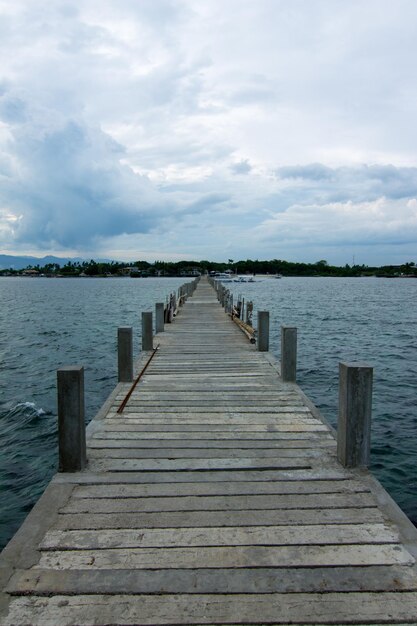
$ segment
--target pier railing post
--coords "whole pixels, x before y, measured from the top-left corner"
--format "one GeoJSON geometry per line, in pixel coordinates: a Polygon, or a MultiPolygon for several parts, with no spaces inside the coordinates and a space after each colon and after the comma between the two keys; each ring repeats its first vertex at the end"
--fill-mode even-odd
{"type": "Polygon", "coordinates": [[[258,311],[258,332],[257,337],[258,347],[258,351],[269,351],[269,311],[258,311]]]}
{"type": "Polygon", "coordinates": [[[297,352],[297,328],[289,326],[283,325],[281,327],[281,377],[284,382],[296,382],[297,352]]]}
{"type": "Polygon", "coordinates": [[[133,332],[131,327],[118,327],[118,382],[131,382],[133,379],[133,332]]]}
{"type": "Polygon", "coordinates": [[[339,362],[339,410],[337,434],[337,454],[338,460],[344,467],[368,467],[370,460],[370,439],[371,425],[373,368],[365,363],[349,363],[339,362]]]}
{"type": "Polygon", "coordinates": [[[80,366],[69,366],[57,370],[58,419],[59,459],[59,472],[75,472],[84,469],[86,464],[86,452],[84,394],[84,368],[80,366]]]}
{"type": "Polygon", "coordinates": [[[152,312],[142,312],[142,351],[149,351],[153,349],[153,340],[152,317],[152,312]]]}
{"type": "Polygon", "coordinates": [[[159,333],[164,331],[164,303],[156,303],[155,306],[155,333],[159,333]]]}

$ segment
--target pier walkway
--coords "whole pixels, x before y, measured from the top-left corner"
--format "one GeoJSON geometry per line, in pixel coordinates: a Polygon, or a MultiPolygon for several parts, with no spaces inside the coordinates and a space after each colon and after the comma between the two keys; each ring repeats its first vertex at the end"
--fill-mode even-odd
{"type": "Polygon", "coordinates": [[[6,588],[0,603],[1,625],[34,624],[44,626],[84,625],[235,624],[417,624],[416,532],[376,480],[366,471],[344,469],[336,462],[336,443],[332,432],[296,384],[282,383],[271,355],[257,351],[223,312],[209,283],[203,279],[176,319],[154,340],[161,345],[121,414],[116,411],[131,385],[121,384],[88,428],[88,467],[84,472],[56,475],[18,533],[2,554],[0,575],[6,588]]]}

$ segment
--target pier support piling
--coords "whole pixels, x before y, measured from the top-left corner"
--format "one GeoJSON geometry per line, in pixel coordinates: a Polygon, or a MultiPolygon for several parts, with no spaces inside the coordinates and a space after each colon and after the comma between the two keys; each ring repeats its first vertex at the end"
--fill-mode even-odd
{"type": "MultiPolygon", "coordinates": [[[[269,311],[258,311],[258,333],[257,337],[258,347],[258,351],[269,351],[269,311]]],[[[240,316],[243,317],[243,315],[240,316]]]]}
{"type": "Polygon", "coordinates": [[[132,327],[118,327],[118,382],[131,382],[133,379],[133,332],[132,327]]]}
{"type": "Polygon", "coordinates": [[[297,328],[292,326],[282,325],[281,328],[281,377],[284,382],[296,382],[297,351],[297,328]]]}
{"type": "Polygon", "coordinates": [[[349,363],[339,362],[339,412],[337,434],[337,454],[338,460],[344,467],[368,467],[370,460],[370,436],[371,426],[373,367],[363,363],[349,363]]]}
{"type": "Polygon", "coordinates": [[[155,306],[155,333],[159,333],[164,331],[164,303],[160,302],[162,303],[156,303],[155,306]]]}
{"type": "Polygon", "coordinates": [[[142,312],[142,351],[149,351],[153,349],[153,340],[152,317],[152,312],[142,312]]]}
{"type": "Polygon", "coordinates": [[[58,414],[59,463],[59,472],[75,472],[84,469],[86,464],[86,449],[84,395],[84,368],[80,366],[69,366],[57,370],[58,414]]]}

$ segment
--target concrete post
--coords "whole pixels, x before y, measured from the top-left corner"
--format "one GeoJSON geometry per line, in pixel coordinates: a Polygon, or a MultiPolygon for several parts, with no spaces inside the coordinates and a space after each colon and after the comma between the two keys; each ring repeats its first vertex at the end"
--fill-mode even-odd
{"type": "Polygon", "coordinates": [[[59,472],[75,472],[84,469],[86,465],[86,450],[84,404],[84,368],[79,366],[69,366],[57,370],[58,414],[59,463],[59,472]]]}
{"type": "Polygon", "coordinates": [[[133,332],[131,327],[118,327],[118,382],[131,382],[133,379],[133,332]]]}
{"type": "Polygon", "coordinates": [[[152,312],[142,312],[142,351],[148,351],[153,349],[153,341],[152,316],[152,312]]]}
{"type": "Polygon", "coordinates": [[[283,325],[281,327],[281,377],[283,382],[296,382],[297,352],[297,328],[289,326],[283,325]]]}
{"type": "Polygon", "coordinates": [[[258,311],[258,332],[257,337],[258,347],[258,351],[269,351],[269,311],[258,311]]]}
{"type": "Polygon", "coordinates": [[[155,306],[155,333],[159,333],[164,331],[164,303],[156,303],[155,306]]]}
{"type": "Polygon", "coordinates": [[[370,460],[370,437],[371,425],[373,368],[366,364],[360,363],[349,363],[339,362],[339,411],[337,435],[337,454],[338,460],[344,467],[368,467],[370,460]]]}

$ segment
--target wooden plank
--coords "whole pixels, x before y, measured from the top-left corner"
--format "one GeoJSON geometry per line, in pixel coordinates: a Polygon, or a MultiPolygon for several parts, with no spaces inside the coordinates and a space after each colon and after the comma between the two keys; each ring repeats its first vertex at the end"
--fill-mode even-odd
{"type": "Polygon", "coordinates": [[[324,494],[248,495],[207,496],[155,497],[120,499],[104,498],[95,500],[79,499],[70,500],[60,511],[65,513],[136,512],[177,511],[191,511],[254,510],[283,509],[334,508],[348,508],[369,507],[375,504],[375,500],[372,494],[364,492],[350,494],[338,493],[324,494]]]}
{"type": "Polygon", "coordinates": [[[162,429],[160,424],[156,424],[148,423],[144,425],[140,424],[131,424],[127,423],[118,425],[111,423],[104,422],[99,432],[104,434],[116,432],[124,434],[130,432],[145,432],[149,433],[154,432],[179,432],[183,435],[187,435],[196,432],[201,432],[205,434],[224,433],[242,434],[243,433],[261,433],[290,432],[328,432],[328,427],[317,421],[314,423],[278,423],[265,425],[259,424],[213,424],[209,423],[201,425],[195,424],[165,424],[162,429]]]}
{"type": "Polygon", "coordinates": [[[278,458],[269,459],[245,458],[238,458],[234,459],[226,458],[191,459],[123,459],[99,458],[101,459],[91,459],[90,465],[93,469],[103,471],[172,471],[170,472],[194,470],[202,471],[206,470],[237,469],[253,469],[257,468],[272,469],[286,469],[299,468],[308,469],[310,466],[308,459],[286,458],[282,459],[278,458]]]}
{"type": "Polygon", "coordinates": [[[125,569],[194,568],[201,567],[212,568],[283,567],[314,567],[386,565],[413,565],[414,558],[399,544],[385,544],[381,545],[361,544],[362,545],[290,546],[239,546],[172,548],[162,550],[157,548],[119,548],[103,550],[55,550],[41,553],[39,563],[33,568],[68,569],[125,569]]]}
{"type": "MultiPolygon", "coordinates": [[[[268,404],[261,406],[253,406],[249,407],[245,405],[238,405],[230,403],[229,407],[226,405],[210,406],[210,414],[223,413],[227,408],[231,412],[243,415],[249,413],[255,415],[265,413],[303,413],[311,415],[309,407],[298,405],[275,406],[268,404]]],[[[188,414],[186,413],[196,414],[200,412],[207,413],[207,408],[204,406],[184,406],[179,409],[175,406],[171,405],[167,405],[163,407],[162,406],[150,406],[146,407],[146,414],[161,413],[175,413],[188,414]]],[[[139,402],[129,400],[128,404],[126,408],[135,409],[144,409],[143,405],[139,402]]],[[[118,405],[113,405],[114,409],[118,405]]]]}
{"type": "MultiPolygon", "coordinates": [[[[235,439],[234,433],[225,433],[219,432],[207,433],[204,437],[204,433],[169,432],[157,431],[153,432],[115,431],[107,432],[98,430],[93,436],[95,440],[104,439],[108,436],[112,439],[140,439],[144,440],[153,439],[163,439],[178,440],[182,441],[184,439],[214,440],[235,439]]],[[[239,433],[239,440],[254,440],[263,441],[267,440],[304,439],[314,440],[323,436],[331,439],[331,435],[326,432],[297,431],[293,430],[291,431],[279,431],[264,433],[239,433]]]]}
{"type": "Polygon", "coordinates": [[[112,528],[173,528],[223,526],[251,526],[258,525],[283,526],[287,525],[368,523],[384,522],[383,516],[376,507],[357,508],[260,510],[207,511],[155,512],[144,513],[136,511],[132,512],[121,511],[113,513],[79,512],[61,514],[54,525],[55,529],[89,529],[112,528]]]}
{"type": "Polygon", "coordinates": [[[294,448],[289,449],[283,448],[277,452],[277,449],[260,448],[252,449],[241,449],[237,448],[221,449],[209,446],[188,449],[178,448],[150,449],[143,447],[129,447],[125,446],[121,447],[103,445],[99,449],[91,447],[89,453],[89,460],[98,459],[182,459],[224,459],[251,458],[264,459],[269,458],[292,459],[303,459],[322,458],[325,452],[321,449],[305,448],[304,449],[294,448]]]}
{"type": "MultiPolygon", "coordinates": [[[[209,373],[202,368],[201,372],[197,373],[191,370],[188,372],[182,372],[168,371],[165,373],[155,372],[155,371],[147,373],[147,378],[155,381],[157,380],[161,380],[165,382],[166,379],[201,380],[205,380],[210,379],[214,380],[217,378],[232,380],[233,379],[245,379],[252,380],[253,378],[260,377],[264,378],[264,372],[249,370],[246,372],[217,372],[213,371],[209,373]]],[[[224,348],[224,346],[219,346],[219,348],[224,348]]]]}
{"type": "Polygon", "coordinates": [[[353,493],[370,492],[360,481],[346,480],[331,481],[327,480],[312,480],[310,481],[270,481],[266,482],[252,481],[242,482],[232,481],[226,482],[174,483],[162,484],[127,484],[123,483],[81,486],[75,487],[72,498],[128,498],[156,496],[224,495],[271,494],[343,493],[353,493]]]}
{"type": "Polygon", "coordinates": [[[19,597],[12,600],[9,614],[3,623],[7,626],[30,623],[34,626],[55,626],[59,624],[92,624],[96,623],[132,625],[199,624],[286,624],[290,623],[305,624],[358,624],[361,620],[367,624],[384,624],[393,623],[393,615],[396,623],[417,621],[417,592],[357,593],[353,592],[344,596],[338,593],[296,594],[237,594],[233,595],[215,594],[176,595],[166,594],[157,596],[144,594],[139,598],[126,595],[90,595],[39,597],[19,597]]]}
{"type": "Polygon", "coordinates": [[[121,594],[159,594],[182,593],[191,594],[206,593],[232,594],[241,593],[250,594],[306,592],[310,593],[382,591],[417,591],[417,578],[411,567],[395,566],[342,567],[322,568],[296,568],[200,569],[118,570],[117,576],[112,575],[112,570],[59,570],[40,569],[18,572],[9,584],[7,591],[13,595],[28,594],[42,596],[56,594],[72,595],[89,593],[114,595],[121,594]]]}
{"type": "Polygon", "coordinates": [[[147,450],[152,456],[152,450],[165,448],[185,451],[187,449],[204,449],[229,450],[237,449],[253,451],[257,449],[266,450],[275,450],[275,455],[280,455],[282,451],[293,449],[315,449],[320,450],[321,448],[336,449],[336,442],[333,438],[327,437],[322,437],[311,441],[308,439],[294,439],[254,440],[248,439],[246,440],[234,439],[213,440],[207,439],[177,440],[173,441],[169,439],[160,440],[158,439],[146,439],[146,442],[139,439],[124,439],[100,438],[90,439],[89,446],[89,451],[116,448],[128,448],[141,450],[147,450]]]}
{"type": "Polygon", "coordinates": [[[59,550],[127,548],[140,548],[157,547],[164,548],[226,546],[252,546],[259,545],[263,546],[351,544],[380,544],[399,543],[398,533],[385,524],[375,524],[341,525],[301,525],[297,527],[274,527],[252,526],[226,528],[222,527],[175,529],[143,529],[139,531],[131,529],[114,529],[106,531],[101,530],[52,530],[48,531],[40,545],[41,550],[59,550]]]}
{"type": "MultiPolygon", "coordinates": [[[[142,387],[139,385],[136,389],[133,395],[140,401],[152,402],[156,401],[173,402],[185,402],[190,400],[207,401],[218,401],[218,387],[209,390],[202,388],[198,390],[187,388],[182,391],[161,389],[155,389],[151,392],[146,386],[142,387]]],[[[298,405],[303,403],[300,397],[296,392],[280,391],[274,391],[268,386],[260,388],[255,388],[249,392],[245,386],[238,390],[232,388],[227,391],[223,390],[222,398],[230,402],[238,400],[248,400],[252,403],[255,399],[260,401],[270,400],[274,400],[278,402],[293,402],[298,405]]],[[[117,399],[123,399],[123,394],[118,394],[117,399]]]]}
{"type": "Polygon", "coordinates": [[[188,419],[195,420],[199,423],[209,420],[215,422],[217,420],[225,421],[225,423],[242,421],[248,423],[275,423],[278,421],[282,423],[299,421],[303,422],[303,418],[310,420],[314,420],[309,412],[304,410],[300,412],[289,411],[277,409],[273,411],[257,412],[258,413],[246,412],[240,412],[233,410],[219,411],[211,412],[210,410],[204,411],[189,411],[185,412],[179,409],[166,412],[149,412],[139,407],[133,408],[128,405],[124,409],[122,414],[117,414],[117,409],[119,405],[114,405],[108,415],[109,419],[124,419],[129,422],[131,419],[144,420],[152,422],[157,419],[166,420],[168,424],[172,420],[184,419],[186,424],[188,419]]]}
{"type": "Polygon", "coordinates": [[[192,398],[179,398],[175,400],[156,399],[150,400],[142,397],[139,393],[130,397],[129,402],[129,406],[139,406],[145,408],[146,410],[151,409],[158,408],[162,410],[172,407],[173,405],[179,409],[188,408],[208,408],[211,410],[215,408],[219,409],[232,408],[244,405],[246,411],[254,409],[268,407],[272,410],[278,408],[291,407],[295,407],[295,410],[303,408],[303,404],[300,398],[284,400],[280,399],[256,398],[247,399],[240,397],[239,399],[235,398],[219,397],[219,395],[215,398],[203,398],[199,396],[195,396],[192,398]]]}
{"type": "Polygon", "coordinates": [[[211,414],[203,414],[183,416],[180,413],[177,417],[169,415],[168,417],[150,416],[145,413],[130,413],[120,415],[115,413],[107,415],[104,421],[104,425],[108,426],[119,427],[136,424],[141,425],[155,425],[160,424],[173,425],[180,424],[186,426],[195,424],[196,425],[204,426],[208,424],[215,426],[227,425],[244,426],[252,424],[266,426],[279,424],[316,424],[318,420],[314,418],[302,416],[295,414],[286,414],[279,416],[272,414],[271,417],[263,415],[254,417],[248,416],[238,419],[229,414],[219,417],[217,413],[215,417],[211,414]]]}
{"type": "MultiPolygon", "coordinates": [[[[264,404],[272,403],[281,406],[285,406],[293,404],[295,406],[303,406],[303,402],[300,396],[293,393],[273,392],[268,388],[262,387],[255,391],[223,391],[220,399],[218,390],[214,389],[211,391],[193,391],[173,392],[156,391],[150,392],[139,387],[137,387],[133,394],[134,402],[148,405],[187,404],[191,406],[195,404],[209,404],[213,402],[215,406],[221,405],[223,401],[229,404],[244,404],[250,406],[257,403],[264,404]]],[[[122,393],[118,399],[121,399],[122,393]]]]}
{"type": "Polygon", "coordinates": [[[353,473],[341,467],[333,466],[329,468],[316,467],[308,470],[298,469],[285,470],[281,469],[277,470],[262,469],[248,470],[223,470],[191,471],[175,473],[171,472],[125,472],[121,473],[117,472],[95,472],[91,470],[82,472],[55,475],[52,482],[60,484],[106,484],[123,483],[128,484],[135,483],[139,484],[144,483],[177,483],[226,482],[233,481],[240,482],[255,481],[259,482],[272,481],[294,481],[329,480],[336,481],[354,477],[353,473]]]}

